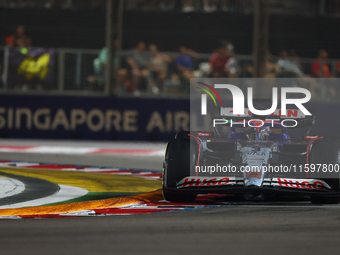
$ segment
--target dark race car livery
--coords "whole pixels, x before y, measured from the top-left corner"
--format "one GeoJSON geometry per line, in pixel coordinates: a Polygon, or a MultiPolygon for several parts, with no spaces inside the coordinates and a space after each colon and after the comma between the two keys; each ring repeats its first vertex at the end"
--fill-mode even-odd
{"type": "MultiPolygon", "coordinates": [[[[233,115],[233,122],[229,123],[230,129],[228,136],[223,137],[216,128],[211,132],[179,132],[174,139],[168,142],[165,155],[163,172],[163,194],[165,199],[172,202],[190,202],[195,200],[197,194],[213,193],[238,194],[249,200],[262,200],[277,195],[283,194],[288,196],[297,194],[310,196],[312,203],[339,203],[339,182],[340,140],[338,136],[327,134],[322,136],[303,134],[300,139],[291,139],[288,133],[289,128],[281,121],[289,118],[278,113],[267,116],[257,116],[251,115],[239,117],[233,115]]],[[[297,109],[290,112],[290,120],[294,118],[295,128],[304,127],[311,127],[315,121],[315,116],[305,116],[297,109]]],[[[230,110],[223,107],[218,118],[225,117],[230,110]]]]}

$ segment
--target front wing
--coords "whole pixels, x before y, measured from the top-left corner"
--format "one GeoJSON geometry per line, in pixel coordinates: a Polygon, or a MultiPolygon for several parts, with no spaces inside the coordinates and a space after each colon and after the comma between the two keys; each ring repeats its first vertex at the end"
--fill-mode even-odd
{"type": "Polygon", "coordinates": [[[300,179],[278,178],[264,178],[261,188],[252,186],[248,187],[244,186],[246,180],[242,177],[217,177],[187,176],[177,183],[177,191],[181,191],[188,190],[200,193],[253,193],[253,192],[257,193],[261,192],[266,193],[295,193],[306,194],[331,195],[340,194],[340,191],[334,191],[325,181],[317,179],[300,179]]]}

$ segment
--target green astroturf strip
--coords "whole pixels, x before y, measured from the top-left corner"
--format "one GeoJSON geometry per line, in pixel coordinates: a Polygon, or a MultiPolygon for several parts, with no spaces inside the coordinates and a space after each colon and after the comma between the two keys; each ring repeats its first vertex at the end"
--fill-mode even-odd
{"type": "Polygon", "coordinates": [[[43,206],[57,205],[62,204],[78,202],[83,202],[87,201],[100,200],[117,197],[122,197],[135,195],[143,193],[144,192],[90,192],[84,196],[69,200],[62,201],[60,202],[42,205],[43,206]]]}

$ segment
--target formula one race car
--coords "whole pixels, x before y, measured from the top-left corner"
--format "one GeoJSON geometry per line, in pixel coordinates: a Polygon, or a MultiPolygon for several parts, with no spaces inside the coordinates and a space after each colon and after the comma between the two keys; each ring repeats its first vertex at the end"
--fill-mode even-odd
{"type": "MultiPolygon", "coordinates": [[[[292,140],[286,131],[290,129],[282,122],[286,117],[275,111],[271,116],[255,116],[251,114],[242,118],[231,115],[234,121],[231,122],[229,136],[222,137],[216,127],[213,132],[179,132],[174,139],[170,140],[167,145],[163,167],[163,195],[166,200],[173,202],[191,202],[195,201],[197,194],[212,193],[232,194],[239,195],[248,200],[263,200],[270,197],[283,195],[287,196],[298,195],[310,197],[312,203],[321,204],[334,204],[339,203],[340,190],[339,183],[340,139],[336,136],[320,136],[304,135],[300,139],[292,140]]],[[[315,115],[305,116],[299,109],[290,111],[290,119],[294,118],[295,127],[311,127],[314,123],[315,115]]],[[[221,107],[219,116],[227,117],[231,108],[221,107]]]]}

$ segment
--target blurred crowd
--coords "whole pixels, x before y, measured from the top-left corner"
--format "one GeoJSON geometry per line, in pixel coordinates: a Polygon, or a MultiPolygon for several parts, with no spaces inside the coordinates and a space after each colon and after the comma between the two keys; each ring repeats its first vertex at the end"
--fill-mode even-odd
{"type": "Polygon", "coordinates": [[[73,9],[73,8],[80,9],[87,8],[85,9],[92,8],[104,8],[105,6],[105,0],[0,0],[0,6],[4,8],[44,8],[48,9],[52,8],[73,9]]]}
{"type": "MultiPolygon", "coordinates": [[[[161,11],[165,12],[169,11],[188,12],[196,12],[201,11],[205,12],[226,11],[244,11],[252,7],[252,0],[124,0],[125,9],[131,11],[161,11]]],[[[105,8],[105,0],[0,0],[0,6],[7,8],[60,8],[64,9],[81,8],[105,8]]]]}
{"type": "Polygon", "coordinates": [[[245,11],[250,10],[253,6],[253,0],[126,0],[126,10],[153,11],[161,11],[165,12],[170,11],[177,11],[186,13],[191,12],[205,12],[209,13],[219,11],[227,12],[228,11],[245,11]]]}
{"type": "MultiPolygon", "coordinates": [[[[254,0],[123,0],[124,9],[128,11],[171,12],[180,12],[184,13],[197,12],[211,13],[216,12],[234,12],[251,13],[254,9],[254,0]]],[[[340,17],[340,0],[315,1],[299,0],[268,0],[269,6],[269,11],[272,13],[277,13],[287,15],[303,14],[310,15],[328,15],[340,17]]],[[[106,0],[0,0],[0,7],[5,8],[42,8],[49,9],[53,8],[64,9],[105,9],[106,5],[106,0]]]]}
{"type": "MultiPolygon", "coordinates": [[[[155,44],[151,44],[148,46],[143,42],[138,42],[133,50],[125,54],[120,57],[115,50],[113,54],[113,68],[114,78],[119,86],[119,93],[131,93],[139,96],[141,93],[166,94],[172,93],[180,95],[189,93],[190,78],[252,78],[254,74],[254,60],[252,56],[238,56],[235,52],[233,42],[226,41],[222,41],[217,49],[207,56],[196,52],[183,45],[179,46],[177,53],[169,53],[167,54],[160,52],[155,44]]],[[[340,60],[335,64],[329,62],[327,50],[320,49],[315,60],[302,61],[295,51],[283,49],[277,56],[273,56],[268,52],[266,58],[266,78],[303,78],[305,86],[315,95],[321,94],[330,97],[338,97],[340,92],[337,88],[332,87],[328,88],[322,88],[316,83],[314,78],[331,78],[340,77],[340,60]]],[[[107,48],[103,48],[94,62],[95,76],[89,76],[88,80],[93,88],[101,86],[104,82],[104,76],[107,52],[107,48]]],[[[114,44],[114,49],[118,48],[119,42],[116,40],[114,44]]]]}
{"type": "MultiPolygon", "coordinates": [[[[213,50],[211,54],[200,54],[184,45],[180,45],[177,52],[171,52],[165,53],[159,50],[156,44],[147,45],[142,41],[138,42],[133,49],[129,51],[119,52],[120,42],[115,39],[112,49],[112,68],[110,72],[116,85],[114,93],[139,95],[146,93],[150,95],[168,94],[185,95],[189,93],[190,78],[252,78],[254,74],[254,57],[250,56],[240,56],[236,54],[233,43],[225,40],[220,42],[219,47],[213,50]]],[[[314,78],[340,78],[340,61],[329,60],[327,50],[320,49],[314,60],[308,59],[301,59],[294,50],[282,49],[275,57],[268,51],[266,55],[266,63],[265,78],[303,78],[305,87],[309,89],[312,94],[324,97],[335,98],[340,96],[340,90],[335,86],[320,87],[314,78]]],[[[93,61],[93,71],[87,75],[87,90],[103,90],[108,48],[104,47],[93,61]]],[[[26,35],[24,26],[18,25],[13,34],[4,37],[4,42],[7,47],[14,48],[23,55],[27,55],[32,50],[32,40],[26,35]]]]}
{"type": "MultiPolygon", "coordinates": [[[[165,12],[181,12],[185,13],[196,12],[203,12],[207,13],[218,12],[238,12],[249,13],[253,11],[254,5],[254,0],[123,0],[124,9],[128,11],[142,11],[165,12]]],[[[299,14],[303,13],[313,15],[317,14],[320,15],[326,15],[340,16],[340,0],[314,1],[279,0],[268,0],[270,12],[275,13],[288,14],[299,14]]],[[[48,9],[52,8],[67,9],[104,9],[106,5],[106,0],[0,0],[0,7],[5,8],[43,8],[48,9]]]]}

